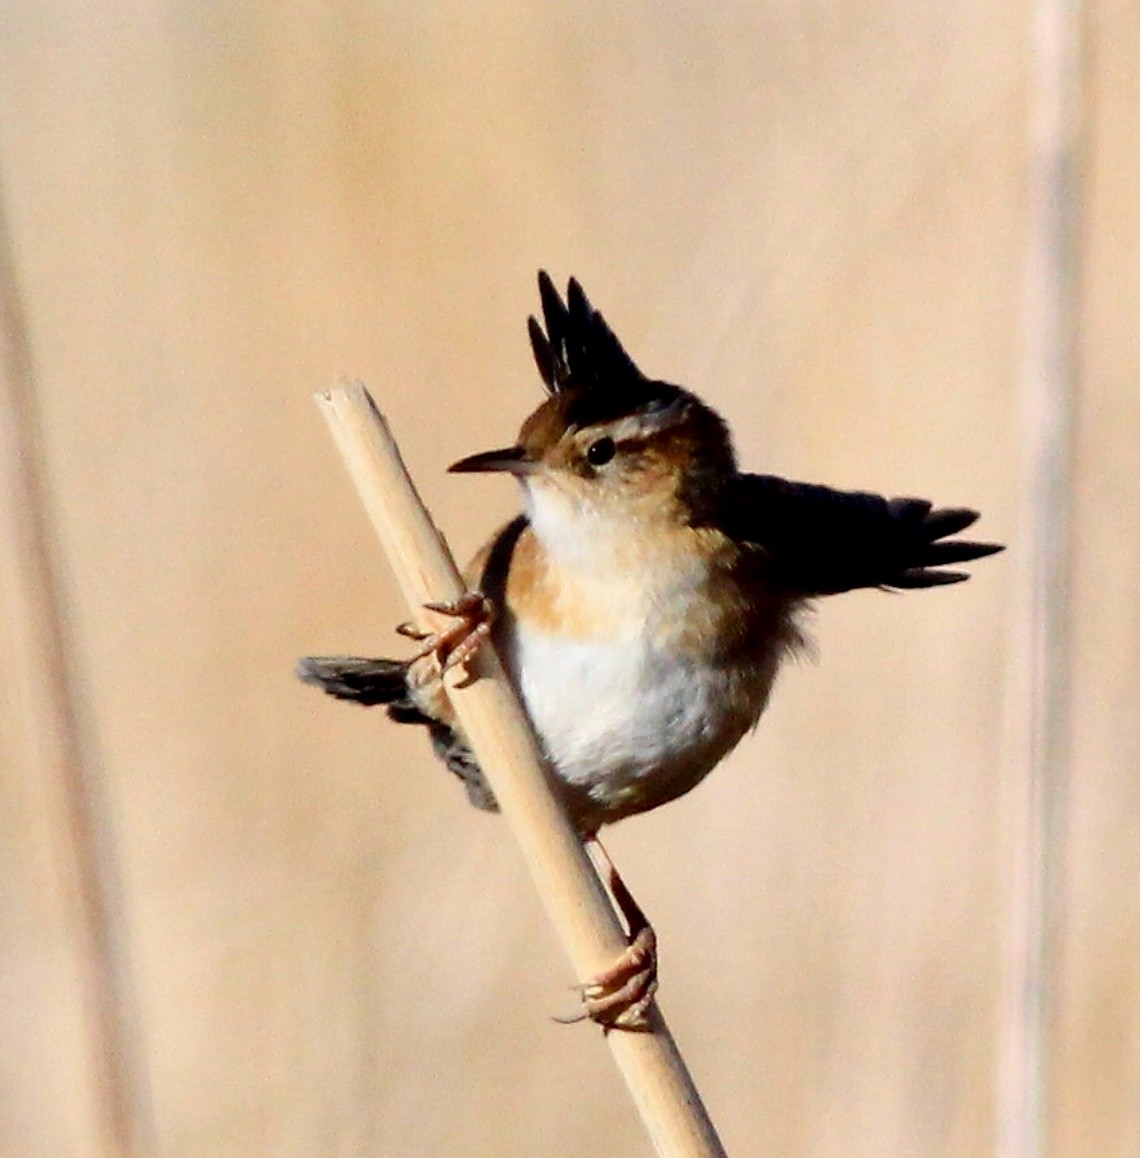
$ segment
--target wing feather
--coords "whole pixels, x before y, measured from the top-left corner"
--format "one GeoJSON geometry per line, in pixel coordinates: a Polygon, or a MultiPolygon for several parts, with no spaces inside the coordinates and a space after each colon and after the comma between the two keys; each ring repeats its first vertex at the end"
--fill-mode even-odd
{"type": "Polygon", "coordinates": [[[829,595],[860,588],[911,589],[940,586],[964,581],[969,574],[941,567],[973,561],[1002,551],[1000,544],[949,538],[975,523],[979,513],[965,508],[936,508],[924,498],[889,498],[869,492],[845,492],[814,484],[788,481],[774,476],[742,474],[732,481],[719,523],[734,540],[754,544],[766,557],[773,582],[802,595],[829,595]]]}

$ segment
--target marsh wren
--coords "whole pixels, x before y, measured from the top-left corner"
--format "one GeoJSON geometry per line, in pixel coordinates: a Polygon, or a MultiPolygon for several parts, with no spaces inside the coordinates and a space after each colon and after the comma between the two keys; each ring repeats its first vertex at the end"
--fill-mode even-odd
{"type": "MultiPolygon", "coordinates": [[[[571,821],[585,839],[595,838],[600,827],[664,804],[693,789],[756,724],[769,699],[779,663],[803,644],[799,615],[814,599],[862,588],[917,589],[955,584],[969,576],[946,568],[996,553],[1000,545],[951,538],[975,522],[978,513],[914,498],[891,498],[739,472],[727,425],[717,413],[684,388],[644,376],[573,278],[564,302],[545,272],[538,275],[544,322],[527,320],[534,355],[548,398],[523,424],[515,445],[462,459],[449,469],[457,473],[505,472],[520,482],[525,511],[494,536],[466,572],[473,595],[442,611],[456,615],[456,628],[431,637],[411,660],[332,657],[302,660],[300,677],[341,699],[386,706],[392,720],[427,726],[436,752],[465,785],[472,804],[493,811],[495,797],[454,723],[441,675],[489,634],[524,705],[571,821]]],[[[586,1013],[608,1026],[640,1025],[656,982],[652,932],[610,865],[611,885],[631,927],[631,949],[624,959],[586,987],[586,1013]]]]}

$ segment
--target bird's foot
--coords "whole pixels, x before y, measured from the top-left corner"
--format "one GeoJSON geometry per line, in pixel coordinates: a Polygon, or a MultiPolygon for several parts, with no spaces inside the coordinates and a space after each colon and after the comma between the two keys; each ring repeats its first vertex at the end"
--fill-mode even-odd
{"type": "Polygon", "coordinates": [[[650,1028],[649,1014],[658,985],[657,935],[596,837],[590,843],[607,875],[610,891],[628,927],[629,943],[619,957],[606,969],[576,987],[582,994],[582,1008],[573,1016],[555,1019],[567,1025],[588,1019],[608,1030],[646,1031],[650,1028]]]}
{"type": "Polygon", "coordinates": [[[575,987],[582,993],[581,1010],[571,1016],[554,1019],[565,1024],[571,1024],[588,1019],[600,1025],[607,1031],[615,1029],[641,1031],[649,1029],[648,1014],[658,987],[656,937],[653,929],[647,925],[632,938],[628,946],[612,965],[589,980],[575,987]]]}
{"type": "Polygon", "coordinates": [[[398,626],[397,632],[422,644],[421,648],[410,660],[413,672],[418,667],[417,682],[438,678],[450,670],[459,669],[463,671],[463,684],[471,678],[467,667],[482,644],[489,638],[493,619],[493,608],[489,599],[479,592],[469,591],[455,600],[428,603],[424,605],[426,610],[453,620],[452,624],[435,631],[422,631],[413,624],[405,623],[398,626]],[[423,673],[424,660],[433,671],[423,673]]]}

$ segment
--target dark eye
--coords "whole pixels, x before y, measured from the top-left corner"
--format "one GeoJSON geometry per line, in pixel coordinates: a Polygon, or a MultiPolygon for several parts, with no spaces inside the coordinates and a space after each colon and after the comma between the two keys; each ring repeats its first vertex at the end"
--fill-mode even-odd
{"type": "Polygon", "coordinates": [[[593,442],[588,448],[586,454],[587,461],[594,467],[603,466],[612,460],[616,452],[616,448],[613,438],[603,437],[593,442]]]}

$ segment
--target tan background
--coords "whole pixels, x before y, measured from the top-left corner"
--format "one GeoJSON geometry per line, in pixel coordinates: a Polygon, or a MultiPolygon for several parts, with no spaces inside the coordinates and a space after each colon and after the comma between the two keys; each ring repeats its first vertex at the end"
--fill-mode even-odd
{"type": "MultiPolygon", "coordinates": [[[[128,1068],[147,1155],[645,1155],[647,1146],[597,1033],[548,1021],[570,1005],[569,976],[501,823],[470,810],[423,740],[296,685],[290,667],[300,653],[387,650],[403,609],[309,395],[342,373],[365,378],[379,393],[438,520],[466,555],[515,504],[506,481],[446,477],[453,458],[508,441],[539,395],[522,323],[535,304],[534,269],[578,275],[646,370],[693,386],[731,420],[747,467],[977,506],[1015,554],[980,566],[968,587],[898,598],[863,593],[826,604],[816,620],[819,660],[789,668],[761,729],[695,794],[614,831],[609,843],[663,938],[663,1003],[733,1155],[950,1158],[992,1152],[1009,868],[1001,787],[1016,770],[1009,740],[1012,625],[1024,604],[1020,384],[1030,62],[1027,8],[979,0],[934,4],[817,0],[718,5],[229,3],[15,1],[0,7],[0,164],[39,389],[43,457],[85,716],[95,732],[107,803],[96,819],[116,885],[112,930],[134,1042],[128,1068]]],[[[1140,1151],[1140,804],[1136,607],[1140,317],[1140,9],[1118,0],[1090,4],[1071,733],[1050,1156],[1132,1158],[1140,1151]]],[[[99,1154],[103,1117],[72,848],[49,738],[38,733],[42,670],[19,561],[6,546],[0,730],[0,1153],[19,1157],[99,1154]]]]}

